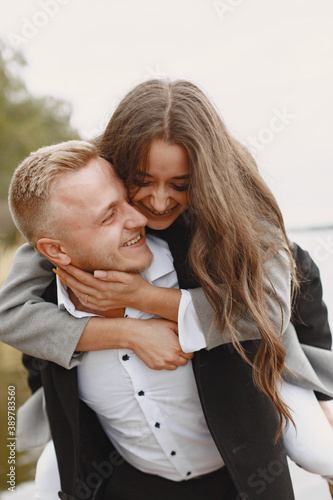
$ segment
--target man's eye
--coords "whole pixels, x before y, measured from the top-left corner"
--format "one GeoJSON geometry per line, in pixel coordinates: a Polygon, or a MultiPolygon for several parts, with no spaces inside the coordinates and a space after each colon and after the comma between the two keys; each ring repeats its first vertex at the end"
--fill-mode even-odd
{"type": "Polygon", "coordinates": [[[103,220],[102,224],[105,224],[109,222],[114,216],[114,212],[112,212],[107,218],[103,220]]]}
{"type": "Polygon", "coordinates": [[[171,186],[174,190],[178,191],[183,192],[188,190],[188,184],[183,185],[179,186],[179,185],[172,184],[171,186]]]}

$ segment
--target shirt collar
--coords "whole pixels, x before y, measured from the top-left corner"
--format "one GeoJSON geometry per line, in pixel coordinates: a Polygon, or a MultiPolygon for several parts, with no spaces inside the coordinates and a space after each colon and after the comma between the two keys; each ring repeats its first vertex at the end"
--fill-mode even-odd
{"type": "Polygon", "coordinates": [[[169,249],[167,242],[156,237],[151,235],[146,235],[146,242],[153,255],[153,259],[151,264],[148,269],[147,269],[141,273],[145,280],[152,283],[163,276],[168,274],[174,270],[173,258],[169,249]]]}
{"type": "Polygon", "coordinates": [[[60,281],[59,276],[56,276],[57,291],[58,305],[59,309],[66,310],[70,314],[78,318],[86,317],[91,316],[100,316],[98,315],[94,314],[83,311],[77,310],[74,305],[69,296],[68,291],[67,285],[66,285],[60,281]]]}

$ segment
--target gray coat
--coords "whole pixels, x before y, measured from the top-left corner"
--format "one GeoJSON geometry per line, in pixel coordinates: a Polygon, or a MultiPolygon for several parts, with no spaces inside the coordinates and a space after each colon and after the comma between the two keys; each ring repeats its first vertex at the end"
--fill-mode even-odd
{"type": "MultiPolygon", "coordinates": [[[[73,357],[76,346],[89,318],[74,319],[67,313],[59,310],[56,305],[46,302],[41,298],[46,289],[53,281],[52,264],[39,254],[30,245],[25,244],[16,252],[12,267],[0,291],[0,340],[30,355],[52,361],[66,368],[72,368],[80,363],[82,356],[73,357]]],[[[316,347],[300,344],[293,326],[289,321],[290,313],[290,305],[289,270],[284,258],[278,254],[267,264],[266,268],[269,278],[266,282],[268,305],[271,319],[275,327],[283,333],[283,341],[287,351],[286,366],[293,371],[294,375],[285,369],[284,376],[287,380],[333,397],[333,352],[316,347]],[[272,284],[281,300],[279,305],[272,293],[272,284]]],[[[228,332],[221,333],[216,329],[210,329],[214,312],[202,290],[199,288],[191,290],[192,299],[206,337],[208,350],[223,344],[230,343],[230,336],[228,332]]],[[[245,316],[237,324],[235,333],[240,341],[260,338],[259,331],[250,316],[245,316]]]]}

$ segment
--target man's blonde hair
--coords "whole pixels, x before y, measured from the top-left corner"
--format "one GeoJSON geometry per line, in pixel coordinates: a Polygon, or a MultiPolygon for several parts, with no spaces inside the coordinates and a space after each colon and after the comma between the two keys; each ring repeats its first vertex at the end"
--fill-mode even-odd
{"type": "Polygon", "coordinates": [[[53,235],[53,223],[56,219],[56,215],[49,208],[49,196],[51,186],[61,175],[79,170],[85,167],[90,161],[99,157],[99,151],[93,144],[83,141],[73,140],[41,148],[29,155],[15,170],[9,188],[9,208],[14,222],[17,228],[31,245],[36,247],[37,241],[42,237],[49,237],[60,238],[59,233],[53,235]]]}

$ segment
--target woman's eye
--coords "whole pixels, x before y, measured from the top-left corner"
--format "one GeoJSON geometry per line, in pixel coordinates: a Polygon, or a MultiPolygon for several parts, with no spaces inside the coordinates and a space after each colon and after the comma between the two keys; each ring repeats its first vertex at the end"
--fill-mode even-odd
{"type": "Polygon", "coordinates": [[[173,185],[171,185],[174,190],[178,191],[183,192],[188,190],[188,184],[182,185],[181,186],[172,184],[173,185]]]}
{"type": "Polygon", "coordinates": [[[145,181],[147,182],[137,179],[135,179],[134,182],[135,185],[139,187],[145,187],[150,185],[152,183],[148,181],[145,181]]]}

